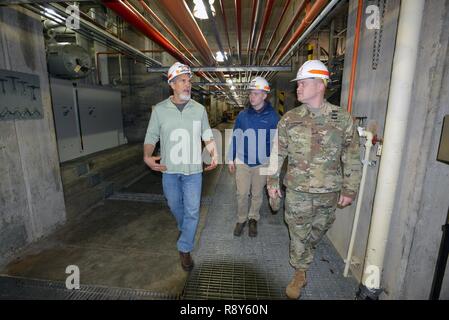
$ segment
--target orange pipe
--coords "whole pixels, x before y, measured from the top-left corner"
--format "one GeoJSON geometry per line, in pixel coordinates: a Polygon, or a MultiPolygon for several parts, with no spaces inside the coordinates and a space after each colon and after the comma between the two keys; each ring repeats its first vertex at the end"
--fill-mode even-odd
{"type": "Polygon", "coordinates": [[[198,50],[205,63],[208,65],[212,65],[215,63],[214,56],[206,39],[197,22],[191,12],[186,2],[182,0],[160,0],[158,1],[168,15],[190,41],[198,50]]]}
{"type": "Polygon", "coordinates": [[[362,19],[363,11],[363,0],[358,0],[358,8],[355,35],[353,53],[352,62],[349,91],[348,104],[347,112],[352,113],[352,105],[354,89],[356,74],[356,70],[358,57],[358,53],[360,38],[361,23],[362,19]]]}
{"type": "Polygon", "coordinates": [[[272,54],[268,60],[268,64],[270,64],[273,59],[290,32],[296,23],[298,19],[301,14],[305,9],[307,4],[307,0],[303,0],[303,1],[299,6],[293,18],[285,31],[284,31],[283,35],[277,45],[273,50],[272,54]]]}
{"type": "Polygon", "coordinates": [[[182,62],[186,63],[190,63],[190,60],[183,54],[171,43],[140,14],[136,9],[125,0],[115,1],[109,1],[103,0],[103,4],[107,7],[114,11],[124,20],[162,47],[171,55],[182,62]]]}
{"type": "MultiPolygon", "coordinates": [[[[279,18],[276,26],[266,47],[266,49],[262,57],[262,61],[264,60],[268,50],[280,25],[283,20],[283,18],[291,1],[292,0],[286,0],[285,4],[284,2],[284,7],[281,14],[279,18]]],[[[270,55],[271,53],[272,52],[267,53],[270,55]]]]}
{"type": "Polygon", "coordinates": [[[302,34],[318,15],[328,2],[328,0],[317,0],[309,10],[299,26],[288,42],[284,47],[275,60],[274,65],[278,64],[281,59],[289,50],[302,34]]]}
{"type": "Polygon", "coordinates": [[[196,57],[190,52],[178,38],[167,26],[157,15],[143,0],[139,0],[140,3],[144,10],[149,13],[152,17],[152,18],[156,20],[167,33],[169,33],[172,38],[180,45],[182,49],[186,52],[198,63],[200,63],[196,57]]]}

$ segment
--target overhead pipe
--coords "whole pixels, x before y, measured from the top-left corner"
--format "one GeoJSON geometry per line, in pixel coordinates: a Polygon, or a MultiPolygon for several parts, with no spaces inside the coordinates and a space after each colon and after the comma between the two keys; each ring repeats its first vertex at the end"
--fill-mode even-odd
{"type": "MultiPolygon", "coordinates": [[[[284,64],[288,62],[291,58],[294,51],[298,50],[303,41],[312,33],[315,29],[328,15],[337,5],[341,6],[345,3],[340,0],[332,0],[321,12],[316,18],[313,22],[300,37],[279,62],[280,64],[284,64]]],[[[272,76],[273,74],[269,75],[272,76]]]]}
{"type": "Polygon", "coordinates": [[[329,1],[327,0],[317,0],[310,9],[302,21],[300,25],[287,43],[280,52],[275,60],[274,65],[278,64],[281,59],[291,48],[301,35],[306,29],[314,20],[319,14],[329,1]]]}
{"type": "Polygon", "coordinates": [[[259,4],[259,0],[253,0],[252,2],[252,6],[251,25],[249,31],[248,39],[247,52],[247,64],[250,65],[251,63],[250,59],[251,53],[250,48],[251,50],[253,42],[257,19],[256,15],[258,10],[259,4]]]}
{"type": "Polygon", "coordinates": [[[189,49],[185,47],[185,46],[179,39],[158,16],[146,3],[144,0],[139,0],[140,3],[142,7],[146,12],[150,14],[153,19],[157,21],[166,32],[180,45],[182,49],[186,52],[199,64],[200,64],[199,60],[195,57],[189,49]]]}
{"type": "Polygon", "coordinates": [[[203,4],[206,9],[206,12],[211,22],[212,27],[217,43],[220,52],[222,53],[224,61],[229,65],[231,57],[228,58],[226,57],[224,48],[222,44],[221,37],[218,30],[218,27],[216,19],[212,12],[211,7],[209,3],[209,0],[202,0],[203,4]]]}
{"type": "MultiPolygon", "coordinates": [[[[117,12],[122,18],[142,32],[155,42],[166,50],[170,54],[175,58],[184,63],[191,65],[193,65],[192,61],[186,57],[176,48],[161,34],[126,0],[122,0],[111,2],[103,0],[105,4],[111,9],[117,12]],[[157,36],[158,37],[152,38],[151,33],[152,28],[157,36]],[[159,41],[162,39],[161,43],[159,41]]],[[[202,72],[198,72],[197,74],[210,82],[211,80],[209,76],[202,72]]]]}
{"type": "Polygon", "coordinates": [[[228,27],[226,15],[225,9],[223,4],[223,0],[219,0],[221,10],[223,19],[224,26],[225,28],[225,32],[228,44],[230,54],[232,57],[232,47],[230,41],[229,33],[228,30],[229,30],[228,27]]]}
{"type": "MultiPolygon", "coordinates": [[[[126,55],[125,53],[118,51],[106,51],[102,52],[98,51],[100,52],[96,52],[96,56],[97,74],[97,78],[101,80],[100,69],[100,63],[99,56],[102,55],[126,55]]],[[[155,53],[166,52],[162,49],[146,49],[142,50],[139,50],[143,53],[155,53]]],[[[200,71],[195,73],[206,80],[212,83],[212,79],[207,76],[204,72],[200,71]]],[[[139,62],[141,61],[136,61],[139,62]]]]}
{"type": "MultiPolygon", "coordinates": [[[[206,65],[214,65],[215,61],[214,56],[207,41],[188,6],[184,0],[159,0],[160,3],[174,22],[190,41],[199,51],[206,65]]],[[[225,82],[224,74],[218,71],[217,76],[222,82],[225,82]]],[[[225,89],[219,87],[220,91],[225,89]]]]}
{"type": "Polygon", "coordinates": [[[240,64],[242,63],[241,52],[241,0],[235,0],[235,4],[237,31],[237,51],[240,64]]]}
{"type": "Polygon", "coordinates": [[[261,43],[262,38],[265,32],[266,27],[270,18],[272,9],[274,4],[274,0],[267,0],[262,20],[262,24],[259,32],[256,44],[256,48],[254,54],[254,60],[252,61],[257,61],[257,57],[258,53],[261,43]]]}
{"type": "MultiPolygon", "coordinates": [[[[212,65],[215,64],[212,52],[203,34],[185,1],[181,0],[159,0],[160,3],[167,12],[172,20],[173,20],[180,30],[183,30],[184,34],[195,47],[196,47],[200,54],[204,63],[208,65],[212,65]]],[[[219,74],[220,80],[224,80],[224,76],[219,74]]]]}
{"type": "MultiPolygon", "coordinates": [[[[252,17],[251,22],[251,26],[249,35],[248,39],[247,60],[247,66],[251,65],[252,61],[252,56],[255,38],[256,36],[256,31],[258,23],[261,5],[259,0],[253,0],[252,17]]],[[[251,71],[248,73],[246,73],[246,78],[249,79],[253,76],[251,71]]],[[[248,84],[245,88],[245,90],[246,90],[249,85],[248,84]]]]}
{"type": "Polygon", "coordinates": [[[369,298],[376,299],[381,291],[381,276],[383,271],[385,254],[398,187],[400,172],[404,162],[404,147],[408,139],[407,134],[414,80],[416,79],[416,68],[418,57],[418,50],[420,46],[420,36],[425,4],[425,0],[401,1],[392,71],[384,134],[384,141],[375,194],[371,224],[369,235],[361,291],[366,288],[369,298]],[[377,281],[373,281],[373,271],[379,275],[377,281]]]}
{"type": "Polygon", "coordinates": [[[214,65],[214,56],[201,30],[189,9],[186,3],[182,0],[159,0],[160,5],[161,4],[168,14],[178,27],[198,50],[203,58],[203,62],[208,65],[214,65]]]}
{"type": "Polygon", "coordinates": [[[358,129],[360,137],[366,137],[365,147],[365,151],[363,163],[362,178],[361,176],[360,188],[358,194],[357,204],[355,213],[353,223],[350,241],[346,260],[345,262],[344,277],[348,277],[348,272],[351,264],[353,249],[356,237],[357,228],[364,194],[365,184],[366,179],[367,169],[369,165],[369,161],[372,145],[373,147],[373,140],[374,134],[371,132],[360,127],[358,129]]]}
{"type": "Polygon", "coordinates": [[[265,59],[265,57],[270,47],[276,33],[280,25],[283,20],[283,18],[291,1],[292,0],[286,0],[286,2],[285,3],[277,24],[274,30],[266,47],[266,49],[262,57],[262,62],[263,64],[263,59],[265,59]]]}
{"type": "Polygon", "coordinates": [[[171,55],[180,61],[186,63],[190,64],[192,62],[184,55],[167,39],[156,29],[141,15],[137,12],[133,10],[121,0],[115,1],[102,0],[103,4],[115,12],[127,22],[135,27],[167,51],[171,55]]]}
{"type": "Polygon", "coordinates": [[[268,61],[268,64],[272,64],[271,63],[276,54],[279,50],[282,44],[285,40],[290,32],[297,21],[299,17],[306,7],[307,3],[307,0],[303,0],[299,6],[290,23],[286,29],[283,35],[276,46],[271,55],[268,61]]]}
{"type": "MultiPolygon", "coordinates": [[[[123,2],[131,8],[135,13],[139,15],[146,21],[147,21],[137,10],[132,4],[130,4],[128,0],[123,0],[123,2]]],[[[209,81],[211,81],[211,78],[210,80],[209,76],[202,72],[198,72],[197,74],[202,77],[209,81]]],[[[187,59],[189,65],[193,65],[193,62],[191,60],[187,59]]],[[[120,59],[120,56],[119,57],[120,59]]]]}
{"type": "Polygon", "coordinates": [[[361,27],[361,24],[363,12],[363,0],[358,0],[357,20],[356,21],[355,35],[353,47],[353,53],[351,67],[350,84],[349,89],[348,104],[347,109],[349,113],[352,113],[352,105],[355,82],[357,65],[358,61],[358,57],[361,27]]]}

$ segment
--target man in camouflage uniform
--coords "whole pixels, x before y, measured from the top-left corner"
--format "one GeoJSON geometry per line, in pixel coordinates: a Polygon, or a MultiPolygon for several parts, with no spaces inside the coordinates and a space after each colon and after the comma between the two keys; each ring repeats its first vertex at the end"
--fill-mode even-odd
{"type": "Polygon", "coordinates": [[[272,151],[270,162],[277,163],[277,170],[274,175],[268,176],[267,183],[270,199],[282,197],[279,181],[279,177],[283,162],[288,156],[288,168],[283,182],[286,187],[285,218],[290,234],[290,263],[296,270],[295,275],[286,290],[287,296],[292,299],[299,298],[302,287],[306,285],[306,272],[313,259],[315,248],[335,219],[335,212],[337,204],[342,207],[350,205],[355,198],[359,186],[361,170],[358,139],[355,132],[351,115],[340,107],[331,104],[323,98],[329,76],[326,66],[317,59],[306,62],[299,70],[297,76],[297,97],[302,105],[286,113],[279,122],[277,127],[278,143],[272,151]]]}

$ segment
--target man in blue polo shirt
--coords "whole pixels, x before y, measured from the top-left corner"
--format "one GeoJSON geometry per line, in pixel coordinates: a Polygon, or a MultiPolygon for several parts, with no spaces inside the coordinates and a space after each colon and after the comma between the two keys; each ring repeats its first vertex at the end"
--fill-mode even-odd
{"type": "Polygon", "coordinates": [[[234,236],[240,236],[248,219],[249,221],[249,228],[248,233],[251,238],[257,236],[257,223],[260,217],[259,211],[263,201],[263,191],[266,184],[266,177],[260,169],[265,168],[268,164],[272,142],[279,119],[279,116],[273,108],[270,102],[266,101],[270,88],[268,82],[262,77],[256,77],[251,82],[249,88],[249,107],[239,113],[234,126],[233,134],[228,166],[230,173],[236,173],[237,198],[238,213],[237,214],[237,223],[234,230],[234,236]],[[248,212],[248,201],[251,194],[251,204],[248,212]]]}

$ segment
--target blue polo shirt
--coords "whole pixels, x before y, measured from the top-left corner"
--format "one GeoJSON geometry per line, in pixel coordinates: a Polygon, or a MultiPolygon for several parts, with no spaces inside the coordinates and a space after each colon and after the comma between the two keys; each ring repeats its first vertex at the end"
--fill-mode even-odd
{"type": "Polygon", "coordinates": [[[234,161],[237,159],[251,167],[267,163],[269,159],[272,143],[277,125],[280,118],[278,114],[273,108],[270,102],[265,102],[264,107],[258,112],[254,110],[251,106],[240,112],[235,122],[230,150],[228,159],[234,161]]]}

